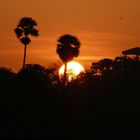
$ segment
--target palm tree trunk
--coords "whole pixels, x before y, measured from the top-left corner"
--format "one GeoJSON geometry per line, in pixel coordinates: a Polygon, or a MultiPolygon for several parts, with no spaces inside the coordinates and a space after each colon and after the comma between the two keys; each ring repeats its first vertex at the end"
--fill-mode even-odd
{"type": "Polygon", "coordinates": [[[64,80],[63,78],[65,84],[67,80],[67,62],[65,62],[64,66],[65,64],[64,71],[64,80]]]}
{"type": "Polygon", "coordinates": [[[24,53],[23,64],[23,68],[25,68],[26,56],[26,48],[27,46],[25,44],[24,49],[24,53]]]}

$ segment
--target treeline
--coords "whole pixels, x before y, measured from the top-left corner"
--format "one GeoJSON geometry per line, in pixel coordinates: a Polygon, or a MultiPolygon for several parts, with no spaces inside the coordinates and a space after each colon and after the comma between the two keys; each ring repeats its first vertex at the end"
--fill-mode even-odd
{"type": "Polygon", "coordinates": [[[63,133],[67,133],[70,137],[74,137],[74,131],[77,137],[86,137],[90,136],[95,139],[106,138],[110,139],[117,138],[124,136],[129,136],[129,130],[136,128],[140,128],[140,115],[139,111],[140,107],[139,81],[140,77],[140,61],[136,61],[135,59],[122,57],[116,57],[114,60],[110,59],[103,59],[95,63],[92,63],[90,70],[80,74],[77,78],[65,84],[59,78],[57,71],[58,71],[58,67],[54,66],[47,68],[37,64],[28,64],[17,73],[12,72],[10,69],[1,67],[0,70],[0,108],[1,112],[0,119],[0,125],[2,129],[1,133],[1,137],[16,137],[20,138],[25,137],[56,137],[56,134],[64,137],[63,133]],[[79,134],[77,130],[81,131],[79,134]]]}

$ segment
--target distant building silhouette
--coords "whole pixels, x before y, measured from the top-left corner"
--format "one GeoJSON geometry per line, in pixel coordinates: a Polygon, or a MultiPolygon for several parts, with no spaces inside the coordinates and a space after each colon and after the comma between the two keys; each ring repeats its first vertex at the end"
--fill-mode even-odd
{"type": "Polygon", "coordinates": [[[136,47],[134,48],[123,51],[122,50],[122,54],[126,56],[129,55],[136,55],[136,58],[134,59],[139,60],[140,51],[140,47],[136,47]]]}

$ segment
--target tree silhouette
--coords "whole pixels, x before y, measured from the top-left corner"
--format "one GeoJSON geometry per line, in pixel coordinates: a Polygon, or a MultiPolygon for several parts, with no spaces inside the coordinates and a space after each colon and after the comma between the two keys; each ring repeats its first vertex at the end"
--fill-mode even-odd
{"type": "Polygon", "coordinates": [[[5,104],[9,104],[14,101],[15,94],[14,90],[15,91],[14,89],[16,84],[16,73],[14,73],[11,69],[4,67],[0,67],[0,102],[5,104]]]}
{"type": "Polygon", "coordinates": [[[16,34],[18,38],[21,42],[23,45],[24,43],[24,55],[23,64],[23,68],[25,67],[26,59],[26,48],[27,46],[31,41],[29,37],[30,35],[33,36],[37,36],[39,35],[38,30],[34,27],[37,26],[37,22],[30,17],[24,17],[22,18],[21,18],[17,26],[14,31],[15,31],[16,34]]]}
{"type": "Polygon", "coordinates": [[[93,61],[91,68],[92,72],[95,73],[99,72],[99,70],[102,74],[106,74],[104,73],[108,72],[112,70],[114,65],[112,64],[114,64],[112,59],[107,58],[103,58],[105,59],[102,59],[98,62],[94,63],[93,61]]]}
{"type": "Polygon", "coordinates": [[[39,86],[43,87],[44,86],[45,88],[49,87],[50,89],[51,85],[51,70],[46,68],[45,67],[38,64],[26,64],[25,67],[20,70],[17,75],[18,75],[18,77],[20,80],[21,81],[25,84],[22,85],[26,84],[24,85],[30,86],[30,88],[34,87],[34,89],[39,87],[39,86]]]}
{"type": "Polygon", "coordinates": [[[67,74],[67,62],[71,61],[73,58],[78,56],[79,55],[80,43],[80,42],[77,38],[77,37],[67,34],[62,36],[58,39],[57,50],[56,49],[57,53],[62,61],[63,61],[65,66],[64,73],[64,77],[63,79],[65,83],[67,78],[66,72],[67,74]]]}

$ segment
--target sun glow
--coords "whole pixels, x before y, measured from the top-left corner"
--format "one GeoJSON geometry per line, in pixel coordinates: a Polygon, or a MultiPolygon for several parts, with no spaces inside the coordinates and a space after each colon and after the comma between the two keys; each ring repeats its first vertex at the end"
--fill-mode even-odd
{"type": "MultiPolygon", "coordinates": [[[[77,62],[73,61],[69,62],[67,64],[67,70],[68,80],[71,81],[72,79],[76,79],[76,78],[80,73],[85,71],[83,66],[77,62]]],[[[62,65],[59,70],[59,75],[60,77],[63,76],[64,72],[64,67],[66,66],[62,65]]]]}

